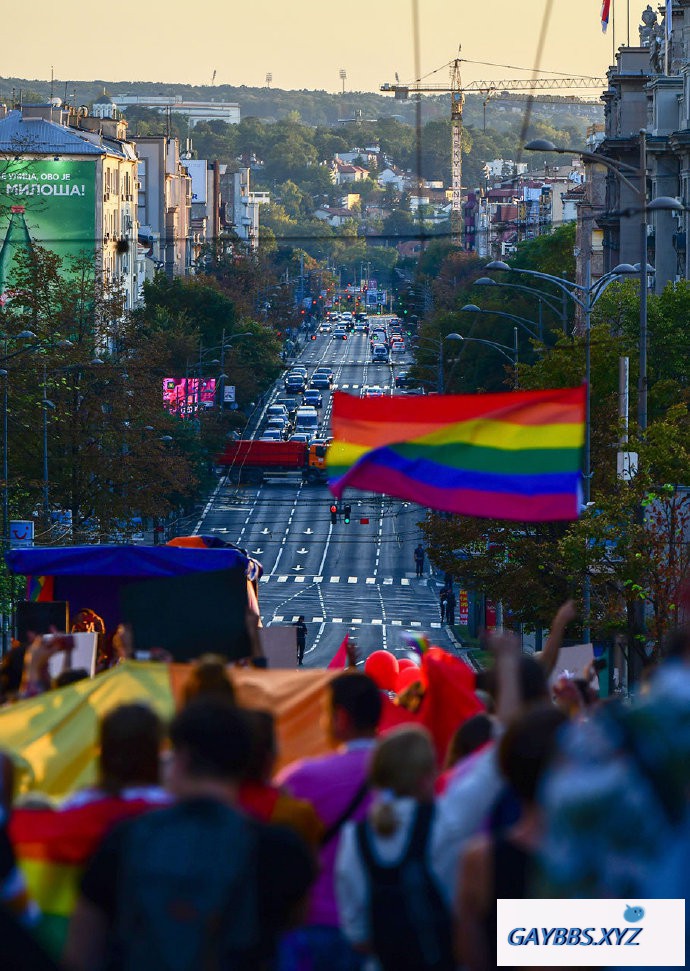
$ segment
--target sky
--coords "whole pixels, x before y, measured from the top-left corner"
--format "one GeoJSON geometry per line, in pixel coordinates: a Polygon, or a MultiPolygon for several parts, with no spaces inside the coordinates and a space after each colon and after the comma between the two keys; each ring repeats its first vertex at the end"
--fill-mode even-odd
{"type": "MultiPolygon", "coordinates": [[[[381,83],[412,80],[416,77],[412,21],[413,0],[354,0],[333,5],[321,0],[197,0],[192,4],[152,0],[129,7],[76,0],[66,15],[65,7],[50,0],[33,0],[30,29],[3,47],[2,76],[48,79],[53,65],[56,80],[144,80],[209,84],[216,70],[216,84],[265,86],[267,73],[272,74],[272,87],[341,91],[340,69],[347,71],[346,90],[376,91],[381,83]]],[[[438,71],[430,80],[445,83],[449,72],[441,67],[459,54],[469,62],[483,61],[505,66],[492,67],[473,63],[463,64],[463,80],[524,78],[527,74],[514,68],[533,68],[547,0],[493,0],[489,3],[463,0],[419,0],[419,51],[422,76],[438,71]]],[[[645,3],[634,0],[613,0],[615,21],[603,35],[600,24],[601,0],[554,0],[540,67],[544,70],[564,74],[603,76],[612,59],[613,46],[627,42],[627,10],[630,6],[630,42],[639,43],[637,29],[645,3]]]]}

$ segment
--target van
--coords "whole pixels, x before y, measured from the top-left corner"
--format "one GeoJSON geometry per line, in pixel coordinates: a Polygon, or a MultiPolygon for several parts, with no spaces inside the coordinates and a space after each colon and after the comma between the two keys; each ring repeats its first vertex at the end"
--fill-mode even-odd
{"type": "Polygon", "coordinates": [[[377,343],[373,345],[372,352],[372,363],[389,363],[388,351],[385,345],[381,343],[377,343]]]}
{"type": "Polygon", "coordinates": [[[305,406],[297,408],[295,423],[295,432],[304,432],[313,437],[318,431],[318,414],[316,408],[309,406],[305,406]]]}

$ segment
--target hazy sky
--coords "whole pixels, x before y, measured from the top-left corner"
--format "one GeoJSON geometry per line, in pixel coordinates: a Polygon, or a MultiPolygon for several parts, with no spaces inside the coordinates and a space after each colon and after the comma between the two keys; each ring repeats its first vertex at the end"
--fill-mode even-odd
{"type": "MultiPolygon", "coordinates": [[[[381,83],[394,80],[395,71],[403,82],[415,77],[412,23],[412,0],[353,0],[337,4],[316,0],[198,0],[181,4],[152,0],[129,7],[78,1],[69,7],[46,0],[35,0],[31,7],[31,26],[11,43],[3,45],[2,75],[48,79],[52,65],[59,80],[158,80],[208,84],[215,69],[217,84],[263,86],[267,72],[273,74],[273,87],[340,90],[339,69],[347,70],[347,90],[376,90],[381,83]]],[[[496,68],[464,64],[464,79],[524,77],[515,67],[533,67],[546,0],[473,0],[418,0],[420,13],[421,74],[427,74],[454,58],[460,44],[462,58],[513,66],[496,68]]],[[[612,28],[603,36],[600,27],[601,0],[554,0],[541,67],[552,72],[603,75],[612,59],[612,28]]],[[[612,0],[616,9],[615,46],[627,40],[626,0],[612,0]]],[[[635,45],[640,13],[647,3],[631,0],[630,40],[635,45]]],[[[444,83],[448,72],[442,69],[434,79],[444,83]]]]}

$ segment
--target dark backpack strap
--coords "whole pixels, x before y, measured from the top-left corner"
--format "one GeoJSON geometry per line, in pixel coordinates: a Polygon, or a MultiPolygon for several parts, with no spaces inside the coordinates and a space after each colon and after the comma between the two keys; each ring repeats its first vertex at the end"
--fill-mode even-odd
{"type": "Polygon", "coordinates": [[[369,791],[369,782],[365,779],[354,795],[341,815],[328,828],[322,837],[320,843],[322,848],[328,844],[339,832],[343,825],[347,822],[360,806],[366,797],[369,791]]]}
{"type": "Polygon", "coordinates": [[[405,855],[405,860],[413,859],[418,860],[424,860],[426,855],[427,848],[431,826],[434,814],[434,804],[431,802],[418,804],[415,814],[412,833],[406,854],[405,855]]]}

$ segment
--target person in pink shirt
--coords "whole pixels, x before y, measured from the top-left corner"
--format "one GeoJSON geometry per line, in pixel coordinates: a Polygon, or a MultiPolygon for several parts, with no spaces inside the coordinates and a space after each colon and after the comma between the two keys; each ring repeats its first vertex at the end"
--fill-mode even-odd
{"type": "Polygon", "coordinates": [[[285,941],[282,968],[308,968],[312,971],[359,971],[364,957],[354,950],[340,930],[334,882],[335,862],[342,828],[347,821],[364,819],[371,798],[368,782],[368,770],[382,708],[381,694],[377,686],[368,676],[355,671],[342,674],[331,682],[328,713],[330,735],[337,750],[329,755],[297,761],[284,769],[276,781],[294,797],[308,801],[313,805],[325,828],[320,849],[320,873],[313,888],[310,911],[305,926],[285,941]]]}

